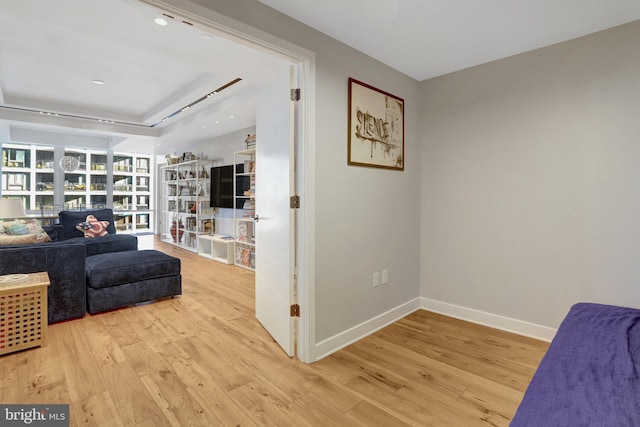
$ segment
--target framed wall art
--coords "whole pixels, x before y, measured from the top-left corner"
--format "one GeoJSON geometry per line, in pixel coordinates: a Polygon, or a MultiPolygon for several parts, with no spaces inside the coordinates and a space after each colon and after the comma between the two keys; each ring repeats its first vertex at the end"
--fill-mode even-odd
{"type": "Polygon", "coordinates": [[[391,94],[349,77],[348,100],[349,98],[348,117],[348,164],[353,165],[400,170],[404,170],[404,100],[391,94]]]}

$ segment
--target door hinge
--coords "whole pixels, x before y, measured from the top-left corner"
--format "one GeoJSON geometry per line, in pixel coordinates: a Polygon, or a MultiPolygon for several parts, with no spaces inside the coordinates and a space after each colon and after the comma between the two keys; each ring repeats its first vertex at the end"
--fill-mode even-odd
{"type": "Polygon", "coordinates": [[[299,304],[292,304],[290,307],[290,316],[293,317],[300,317],[300,308],[299,304]]]}
{"type": "Polygon", "coordinates": [[[300,208],[300,197],[299,195],[295,195],[290,197],[290,208],[292,209],[296,209],[300,208]]]}
{"type": "Polygon", "coordinates": [[[291,101],[300,101],[301,95],[301,90],[300,88],[296,88],[291,90],[290,94],[291,93],[290,97],[291,101]]]}

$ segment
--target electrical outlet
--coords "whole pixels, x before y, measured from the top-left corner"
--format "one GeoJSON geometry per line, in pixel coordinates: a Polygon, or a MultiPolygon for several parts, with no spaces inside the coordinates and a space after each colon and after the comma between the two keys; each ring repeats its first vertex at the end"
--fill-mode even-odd
{"type": "Polygon", "coordinates": [[[382,270],[382,284],[387,284],[389,280],[388,275],[388,270],[382,270]]]}
{"type": "Polygon", "coordinates": [[[379,272],[375,272],[373,275],[373,286],[376,287],[380,286],[380,274],[379,272]]]}

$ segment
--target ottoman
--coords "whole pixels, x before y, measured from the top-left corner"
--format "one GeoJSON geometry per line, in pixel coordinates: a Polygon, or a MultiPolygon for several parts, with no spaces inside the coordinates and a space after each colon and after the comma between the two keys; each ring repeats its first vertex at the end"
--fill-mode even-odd
{"type": "Polygon", "coordinates": [[[181,286],[180,259],[176,258],[155,250],[142,250],[138,251],[113,252],[95,255],[86,258],[85,268],[87,291],[87,311],[93,314],[138,303],[181,294],[181,286]]]}

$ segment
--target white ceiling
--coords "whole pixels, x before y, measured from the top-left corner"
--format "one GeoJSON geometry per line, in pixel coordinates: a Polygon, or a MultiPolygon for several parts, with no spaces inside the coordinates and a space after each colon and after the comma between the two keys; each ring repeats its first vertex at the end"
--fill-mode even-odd
{"type": "MultiPolygon", "coordinates": [[[[213,35],[211,40],[202,40],[204,32],[174,19],[162,28],[152,22],[160,12],[133,0],[1,0],[0,27],[0,139],[7,135],[28,135],[75,143],[103,141],[116,150],[165,154],[255,124],[256,94],[288,65],[282,60],[213,35]],[[243,81],[159,125],[151,127],[158,120],[238,77],[243,81]],[[105,84],[97,87],[92,79],[104,80],[105,84]],[[60,116],[42,115],[39,111],[56,113],[60,116]],[[86,118],[109,120],[117,123],[106,123],[86,118]]],[[[584,35],[635,20],[640,19],[640,0],[387,0],[258,0],[365,53],[418,80],[429,78],[584,35]]]]}
{"type": "Polygon", "coordinates": [[[82,143],[78,134],[103,135],[111,147],[120,150],[165,153],[181,146],[207,140],[255,124],[255,101],[260,90],[287,67],[287,63],[275,57],[203,32],[176,19],[165,18],[170,23],[165,26],[156,25],[153,20],[160,15],[158,11],[131,0],[2,0],[0,19],[0,106],[0,118],[11,135],[34,135],[55,132],[53,140],[72,140],[59,134],[74,134],[73,140],[82,143]],[[242,78],[240,82],[159,125],[151,126],[165,117],[237,78],[242,78]],[[107,123],[68,116],[103,119],[116,123],[107,123]],[[93,79],[103,80],[105,85],[92,84],[93,79]],[[60,115],[41,115],[39,110],[60,115]]]}
{"type": "Polygon", "coordinates": [[[640,19],[640,1],[636,0],[321,0],[257,0],[347,44],[414,78],[419,81],[575,38],[640,19]]]}

